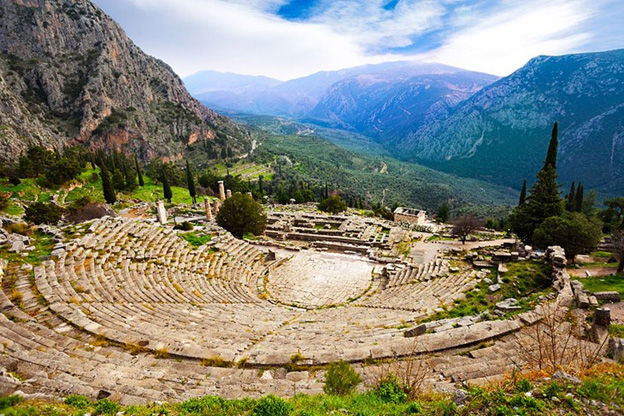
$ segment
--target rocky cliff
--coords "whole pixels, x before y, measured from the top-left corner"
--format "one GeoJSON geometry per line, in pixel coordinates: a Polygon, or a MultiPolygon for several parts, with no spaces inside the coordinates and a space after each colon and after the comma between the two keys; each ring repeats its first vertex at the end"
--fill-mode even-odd
{"type": "Polygon", "coordinates": [[[88,0],[0,0],[0,159],[14,159],[29,143],[58,148],[68,143],[83,143],[92,147],[105,146],[123,147],[146,158],[157,156],[176,160],[189,150],[217,149],[226,145],[238,151],[246,151],[251,145],[248,133],[226,118],[205,107],[189,95],[179,77],[165,63],[144,53],[130,40],[116,23],[88,0]]]}

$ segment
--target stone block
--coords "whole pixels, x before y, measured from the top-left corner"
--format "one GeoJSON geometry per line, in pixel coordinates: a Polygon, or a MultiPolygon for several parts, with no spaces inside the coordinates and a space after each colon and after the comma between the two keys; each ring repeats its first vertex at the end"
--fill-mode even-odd
{"type": "Polygon", "coordinates": [[[608,348],[608,353],[611,358],[620,363],[624,363],[624,338],[610,338],[608,348]]]}
{"type": "Polygon", "coordinates": [[[585,293],[581,292],[576,294],[576,299],[577,303],[580,308],[585,309],[589,308],[590,305],[589,298],[585,293]]]}
{"type": "Polygon", "coordinates": [[[488,289],[489,292],[492,293],[496,292],[501,289],[501,285],[497,283],[489,286],[488,289]]]}
{"type": "Polygon", "coordinates": [[[404,331],[403,334],[405,338],[415,337],[421,335],[425,333],[427,329],[427,325],[426,324],[422,324],[414,328],[404,331]]]}
{"type": "Polygon", "coordinates": [[[597,300],[601,301],[618,302],[622,299],[618,291],[604,291],[602,292],[595,292],[594,291],[593,296],[595,296],[597,300]]]}

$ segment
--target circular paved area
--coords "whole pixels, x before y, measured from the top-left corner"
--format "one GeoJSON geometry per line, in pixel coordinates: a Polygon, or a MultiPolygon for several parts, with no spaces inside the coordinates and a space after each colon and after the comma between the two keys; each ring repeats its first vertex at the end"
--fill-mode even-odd
{"type": "Polygon", "coordinates": [[[370,289],[372,282],[372,272],[377,263],[372,263],[361,257],[343,254],[305,251],[293,253],[285,250],[281,250],[276,253],[278,258],[287,260],[271,271],[267,286],[268,291],[275,300],[283,304],[309,308],[327,307],[346,303],[360,297],[370,289]]]}

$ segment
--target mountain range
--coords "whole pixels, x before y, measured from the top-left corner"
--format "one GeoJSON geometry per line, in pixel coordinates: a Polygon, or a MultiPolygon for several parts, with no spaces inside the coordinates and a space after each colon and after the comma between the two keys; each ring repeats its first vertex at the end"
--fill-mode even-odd
{"type": "Polygon", "coordinates": [[[403,62],[367,66],[318,74],[285,82],[274,80],[269,84],[238,91],[219,89],[219,77],[214,75],[211,92],[196,95],[201,101],[215,105],[218,97],[222,110],[288,116],[299,121],[356,132],[371,137],[398,158],[423,164],[441,170],[518,188],[524,178],[532,179],[541,166],[554,120],[560,124],[560,181],[566,188],[571,181],[582,181],[586,189],[593,188],[603,197],[624,194],[624,49],[603,52],[537,57],[507,77],[501,78],[440,65],[403,62]],[[298,85],[317,85],[306,95],[298,85]]]}
{"type": "Polygon", "coordinates": [[[583,181],[585,189],[592,188],[605,195],[621,195],[624,191],[624,49],[606,52],[536,57],[514,73],[484,88],[454,108],[449,116],[420,126],[404,137],[389,139],[386,145],[398,155],[448,171],[509,185],[519,187],[525,177],[533,177],[540,168],[547,149],[553,122],[559,121],[559,178],[564,187],[572,181],[583,181]]]}
{"type": "Polygon", "coordinates": [[[163,62],[144,53],[128,38],[119,25],[88,0],[63,1],[59,0],[0,0],[0,160],[13,159],[31,143],[58,148],[70,143],[83,143],[91,147],[110,146],[127,148],[145,159],[155,156],[176,159],[196,143],[202,143],[204,148],[229,146],[242,152],[250,148],[249,134],[238,125],[202,105],[188,93],[179,77],[163,62]]]}

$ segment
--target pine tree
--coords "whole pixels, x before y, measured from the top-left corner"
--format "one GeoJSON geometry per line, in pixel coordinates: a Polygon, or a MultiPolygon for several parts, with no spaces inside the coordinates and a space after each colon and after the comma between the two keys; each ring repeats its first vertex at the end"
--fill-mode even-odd
{"type": "Polygon", "coordinates": [[[166,199],[168,203],[171,203],[172,196],[172,191],[169,182],[168,176],[166,171],[164,167],[163,166],[162,172],[162,176],[163,190],[164,198],[166,199]]]}
{"type": "Polygon", "coordinates": [[[108,170],[106,169],[105,165],[102,165],[100,175],[102,179],[103,192],[105,200],[109,204],[114,204],[116,201],[116,197],[108,170]]]}
{"type": "Polygon", "coordinates": [[[135,155],[135,164],[136,170],[138,177],[139,186],[142,187],[144,186],[144,180],[141,171],[138,161],[138,160],[135,155]]]}
{"type": "Polygon", "coordinates": [[[575,204],[575,182],[573,181],[569,192],[566,196],[566,210],[570,212],[574,210],[575,204]]]}
{"type": "Polygon", "coordinates": [[[551,135],[551,139],[544,164],[544,167],[551,166],[556,169],[557,156],[558,142],[558,123],[555,121],[552,131],[551,135]]]}
{"type": "Polygon", "coordinates": [[[583,195],[584,189],[582,183],[579,183],[575,197],[575,202],[574,211],[579,212],[583,211],[582,210],[583,202],[583,195]]]}
{"type": "Polygon", "coordinates": [[[524,179],[523,186],[520,195],[519,202],[519,206],[523,205],[526,201],[527,185],[527,181],[528,180],[524,179]]]}
{"type": "Polygon", "coordinates": [[[196,192],[194,180],[192,172],[187,158],[186,163],[186,168],[187,184],[190,196],[191,196],[194,205],[195,203],[196,205],[196,192]]]}

